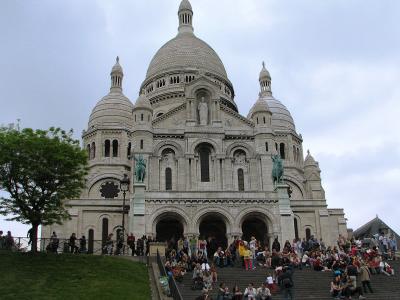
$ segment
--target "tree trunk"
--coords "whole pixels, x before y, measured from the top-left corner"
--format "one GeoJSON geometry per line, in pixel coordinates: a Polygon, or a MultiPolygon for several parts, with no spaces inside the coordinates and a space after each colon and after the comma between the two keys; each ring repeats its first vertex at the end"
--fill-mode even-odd
{"type": "Polygon", "coordinates": [[[32,224],[32,238],[31,251],[32,253],[36,253],[37,251],[37,244],[38,228],[38,224],[32,224]]]}

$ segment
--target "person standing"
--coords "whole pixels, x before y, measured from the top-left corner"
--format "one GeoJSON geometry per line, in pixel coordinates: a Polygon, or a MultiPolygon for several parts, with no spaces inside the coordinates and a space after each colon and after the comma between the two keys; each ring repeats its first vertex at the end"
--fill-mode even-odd
{"type": "Polygon", "coordinates": [[[15,245],[14,238],[12,236],[11,231],[7,231],[7,236],[5,238],[5,249],[8,250],[12,250],[15,245]]]}
{"type": "Polygon", "coordinates": [[[257,241],[255,237],[253,235],[249,243],[249,248],[251,252],[252,256],[252,268],[255,269],[256,269],[256,249],[257,241]]]}
{"type": "Polygon", "coordinates": [[[127,243],[130,248],[132,252],[132,256],[134,256],[135,252],[135,237],[131,232],[130,234],[127,238],[127,243]]]}
{"type": "Polygon", "coordinates": [[[78,249],[78,248],[75,243],[76,243],[77,237],[76,239],[76,234],[74,233],[73,232],[69,239],[70,252],[73,253],[77,253],[78,249]]]}
{"type": "Polygon", "coordinates": [[[371,293],[373,293],[373,291],[370,282],[370,278],[371,274],[369,270],[369,269],[365,263],[363,263],[360,269],[360,281],[361,281],[364,292],[365,293],[367,293],[367,287],[369,291],[371,293]]]}
{"type": "Polygon", "coordinates": [[[86,243],[86,239],[84,235],[83,234],[80,240],[80,247],[79,252],[82,253],[87,253],[86,243]]]}

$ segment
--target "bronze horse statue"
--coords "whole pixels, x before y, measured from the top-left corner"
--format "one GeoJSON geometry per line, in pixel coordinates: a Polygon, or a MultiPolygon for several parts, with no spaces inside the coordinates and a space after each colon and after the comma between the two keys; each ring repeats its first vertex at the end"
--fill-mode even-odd
{"type": "Polygon", "coordinates": [[[275,185],[282,182],[282,179],[284,171],[283,166],[282,160],[280,156],[276,154],[272,155],[271,156],[273,163],[272,176],[274,185],[275,185]]]}

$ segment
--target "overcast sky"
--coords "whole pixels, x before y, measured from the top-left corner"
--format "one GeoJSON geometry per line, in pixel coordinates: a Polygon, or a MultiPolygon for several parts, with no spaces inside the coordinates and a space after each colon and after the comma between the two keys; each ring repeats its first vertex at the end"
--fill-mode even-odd
{"type": "MultiPolygon", "coordinates": [[[[192,0],[195,34],[213,47],[219,55],[235,88],[236,98],[240,113],[246,115],[258,96],[258,76],[263,59],[271,74],[273,95],[289,108],[295,122],[297,131],[303,135],[304,154],[308,148],[319,163],[329,208],[344,208],[349,227],[355,229],[378,215],[400,234],[400,187],[400,137],[398,121],[400,111],[400,1],[351,0],[274,0],[192,0]]],[[[78,139],[86,126],[92,108],[109,90],[109,74],[118,54],[125,74],[123,85],[125,94],[134,102],[152,56],[167,41],[176,35],[178,23],[177,12],[180,0],[84,0],[31,0],[0,0],[0,124],[8,124],[20,119],[23,127],[44,128],[59,126],[65,129],[73,128],[78,139]]],[[[0,220],[0,230],[13,230],[14,235],[25,235],[26,227],[0,220]]]]}

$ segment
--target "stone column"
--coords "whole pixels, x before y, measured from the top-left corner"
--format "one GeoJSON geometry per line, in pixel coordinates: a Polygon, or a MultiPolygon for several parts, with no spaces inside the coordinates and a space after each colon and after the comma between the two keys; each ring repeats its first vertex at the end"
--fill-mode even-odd
{"type": "Polygon", "coordinates": [[[295,236],[294,229],[294,223],[293,214],[292,210],[290,206],[290,201],[288,191],[289,185],[281,183],[276,185],[275,190],[278,196],[278,203],[280,218],[281,235],[281,239],[282,247],[286,240],[293,241],[295,236]]]}
{"type": "Polygon", "coordinates": [[[134,191],[133,197],[130,201],[129,222],[129,232],[132,232],[137,238],[145,234],[145,183],[133,183],[134,191]]]}

